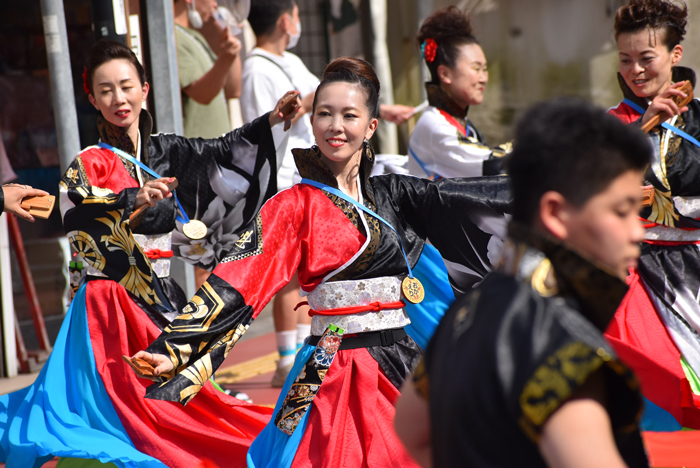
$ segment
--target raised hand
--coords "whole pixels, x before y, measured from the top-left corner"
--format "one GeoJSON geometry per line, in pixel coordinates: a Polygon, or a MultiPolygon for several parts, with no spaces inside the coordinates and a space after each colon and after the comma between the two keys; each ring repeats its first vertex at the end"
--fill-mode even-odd
{"type": "Polygon", "coordinates": [[[133,209],[135,210],[143,205],[147,204],[152,207],[155,206],[158,201],[166,198],[170,198],[172,194],[167,184],[173,183],[174,178],[162,178],[146,182],[137,194],[135,203],[133,209]]]}
{"type": "Polygon", "coordinates": [[[230,32],[228,28],[222,29],[221,35],[219,41],[219,52],[218,56],[223,58],[227,60],[233,61],[240,52],[242,46],[239,40],[234,36],[230,32]]]}
{"type": "Polygon", "coordinates": [[[296,116],[302,104],[300,97],[300,92],[295,90],[296,91],[289,91],[280,99],[269,117],[270,127],[282,122],[286,122],[285,126],[285,130],[288,129],[292,119],[296,116]]]}
{"type": "Polygon", "coordinates": [[[684,85],[684,81],[673,84],[662,93],[654,98],[642,118],[642,125],[644,125],[657,115],[659,115],[661,123],[688,110],[688,106],[679,107],[676,102],[688,96],[684,92],[679,89],[684,85]]]}

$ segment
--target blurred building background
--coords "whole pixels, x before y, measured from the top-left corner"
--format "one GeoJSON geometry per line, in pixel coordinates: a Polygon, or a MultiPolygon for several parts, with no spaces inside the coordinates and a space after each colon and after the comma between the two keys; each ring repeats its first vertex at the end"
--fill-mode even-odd
{"type": "MultiPolygon", "coordinates": [[[[471,11],[473,27],[489,61],[490,80],[483,105],[470,109],[470,115],[491,145],[509,140],[513,124],[528,105],[558,95],[577,95],[607,108],[621,100],[616,78],[617,56],[613,35],[613,14],[624,0],[302,0],[298,0],[303,30],[298,46],[292,50],[304,60],[310,70],[320,76],[328,61],[343,54],[365,57],[377,67],[386,101],[418,106],[424,99],[424,70],[414,38],[421,21],[435,9],[452,4],[471,11]]],[[[51,92],[69,92],[51,89],[40,0],[17,2],[2,0],[0,7],[0,127],[4,145],[19,181],[57,194],[61,172],[56,130],[57,111],[52,106],[51,92]]],[[[96,142],[95,111],[82,90],[82,71],[87,49],[97,38],[105,36],[127,42],[142,58],[151,77],[151,50],[148,37],[148,17],[161,0],[63,0],[81,148],[96,142]]],[[[65,312],[66,275],[68,255],[58,209],[48,221],[20,224],[50,338],[54,340],[65,312]]],[[[37,343],[20,277],[13,258],[12,282],[17,319],[28,348],[35,348],[37,343]]],[[[418,116],[397,129],[386,125],[378,140],[379,151],[406,154],[409,133],[418,116]]],[[[700,27],[691,21],[684,44],[685,52],[681,65],[697,68],[699,57],[694,52],[700,45],[700,27]]],[[[686,0],[693,17],[700,0],[686,0]]],[[[174,41],[174,37],[159,37],[157,41],[174,41]]]]}

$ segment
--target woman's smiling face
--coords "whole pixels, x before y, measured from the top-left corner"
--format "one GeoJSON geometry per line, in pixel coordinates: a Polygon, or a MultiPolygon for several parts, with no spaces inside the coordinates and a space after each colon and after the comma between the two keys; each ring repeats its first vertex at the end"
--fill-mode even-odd
{"type": "Polygon", "coordinates": [[[311,117],[313,132],[317,144],[330,166],[337,167],[351,161],[355,155],[359,154],[364,140],[372,137],[377,125],[377,119],[370,116],[370,112],[366,104],[367,97],[365,92],[359,85],[345,82],[334,82],[322,87],[317,93],[315,111],[311,117]]]}
{"type": "Polygon", "coordinates": [[[617,42],[619,57],[619,71],[626,83],[636,96],[648,99],[652,99],[661,94],[672,84],[672,67],[680,62],[682,55],[682,46],[677,45],[670,50],[664,42],[666,32],[662,29],[655,29],[647,28],[635,32],[623,33],[618,36],[617,42]]]}
{"type": "Polygon", "coordinates": [[[138,123],[141,107],[148,94],[149,87],[148,83],[141,84],[136,68],[126,59],[114,59],[104,63],[95,69],[90,86],[92,92],[89,97],[90,102],[100,111],[107,121],[115,125],[129,129],[135,124],[138,128],[138,123]]]}

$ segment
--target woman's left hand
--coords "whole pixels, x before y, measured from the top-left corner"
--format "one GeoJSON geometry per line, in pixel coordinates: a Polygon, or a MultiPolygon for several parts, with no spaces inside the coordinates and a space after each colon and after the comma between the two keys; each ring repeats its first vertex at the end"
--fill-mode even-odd
{"type": "Polygon", "coordinates": [[[671,85],[661,94],[655,97],[650,104],[642,117],[641,125],[644,125],[656,115],[659,114],[661,118],[661,123],[688,110],[687,106],[679,108],[674,99],[681,99],[687,97],[679,88],[683,87],[684,82],[679,82],[671,85]]]}
{"type": "Polygon", "coordinates": [[[166,184],[172,183],[174,179],[172,178],[162,178],[146,182],[142,188],[138,191],[133,209],[135,210],[145,204],[149,204],[153,208],[159,200],[172,197],[172,194],[166,184]]]}
{"type": "Polygon", "coordinates": [[[287,121],[291,121],[299,111],[302,103],[300,97],[300,92],[295,90],[296,91],[288,91],[278,102],[274,109],[269,116],[269,122],[271,127],[277,124],[287,121]]]}

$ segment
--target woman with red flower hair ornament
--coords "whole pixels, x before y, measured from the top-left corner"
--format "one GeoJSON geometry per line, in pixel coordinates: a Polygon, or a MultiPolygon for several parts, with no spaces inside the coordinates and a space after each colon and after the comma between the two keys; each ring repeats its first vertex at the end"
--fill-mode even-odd
{"type": "MultiPolygon", "coordinates": [[[[425,84],[429,106],[423,113],[412,132],[409,142],[408,170],[412,175],[431,179],[496,175],[502,173],[505,154],[509,151],[507,147],[491,148],[484,144],[482,136],[467,116],[469,106],[481,104],[484,98],[484,90],[488,80],[487,61],[480,45],[472,33],[469,17],[455,6],[436,11],[424,21],[416,38],[423,57],[431,75],[431,80],[425,84]]],[[[454,292],[464,293],[480,281],[491,269],[492,262],[500,252],[506,233],[506,220],[503,216],[484,213],[471,213],[471,218],[481,231],[478,242],[472,245],[477,267],[467,269],[442,258],[431,245],[427,245],[416,268],[416,275],[420,280],[429,282],[428,294],[422,304],[409,306],[413,315],[422,317],[420,329],[407,330],[421,346],[426,346],[444,312],[454,300],[454,292]]]]}
{"type": "Polygon", "coordinates": [[[472,177],[502,173],[503,157],[507,148],[492,149],[484,144],[482,136],[467,116],[470,105],[480,105],[484,98],[484,91],[488,81],[487,60],[481,47],[472,33],[469,17],[457,8],[453,6],[436,11],[424,21],[417,37],[422,56],[431,74],[431,80],[426,85],[429,106],[418,121],[411,135],[409,143],[409,171],[415,175],[434,179],[440,177],[472,177]]]}

